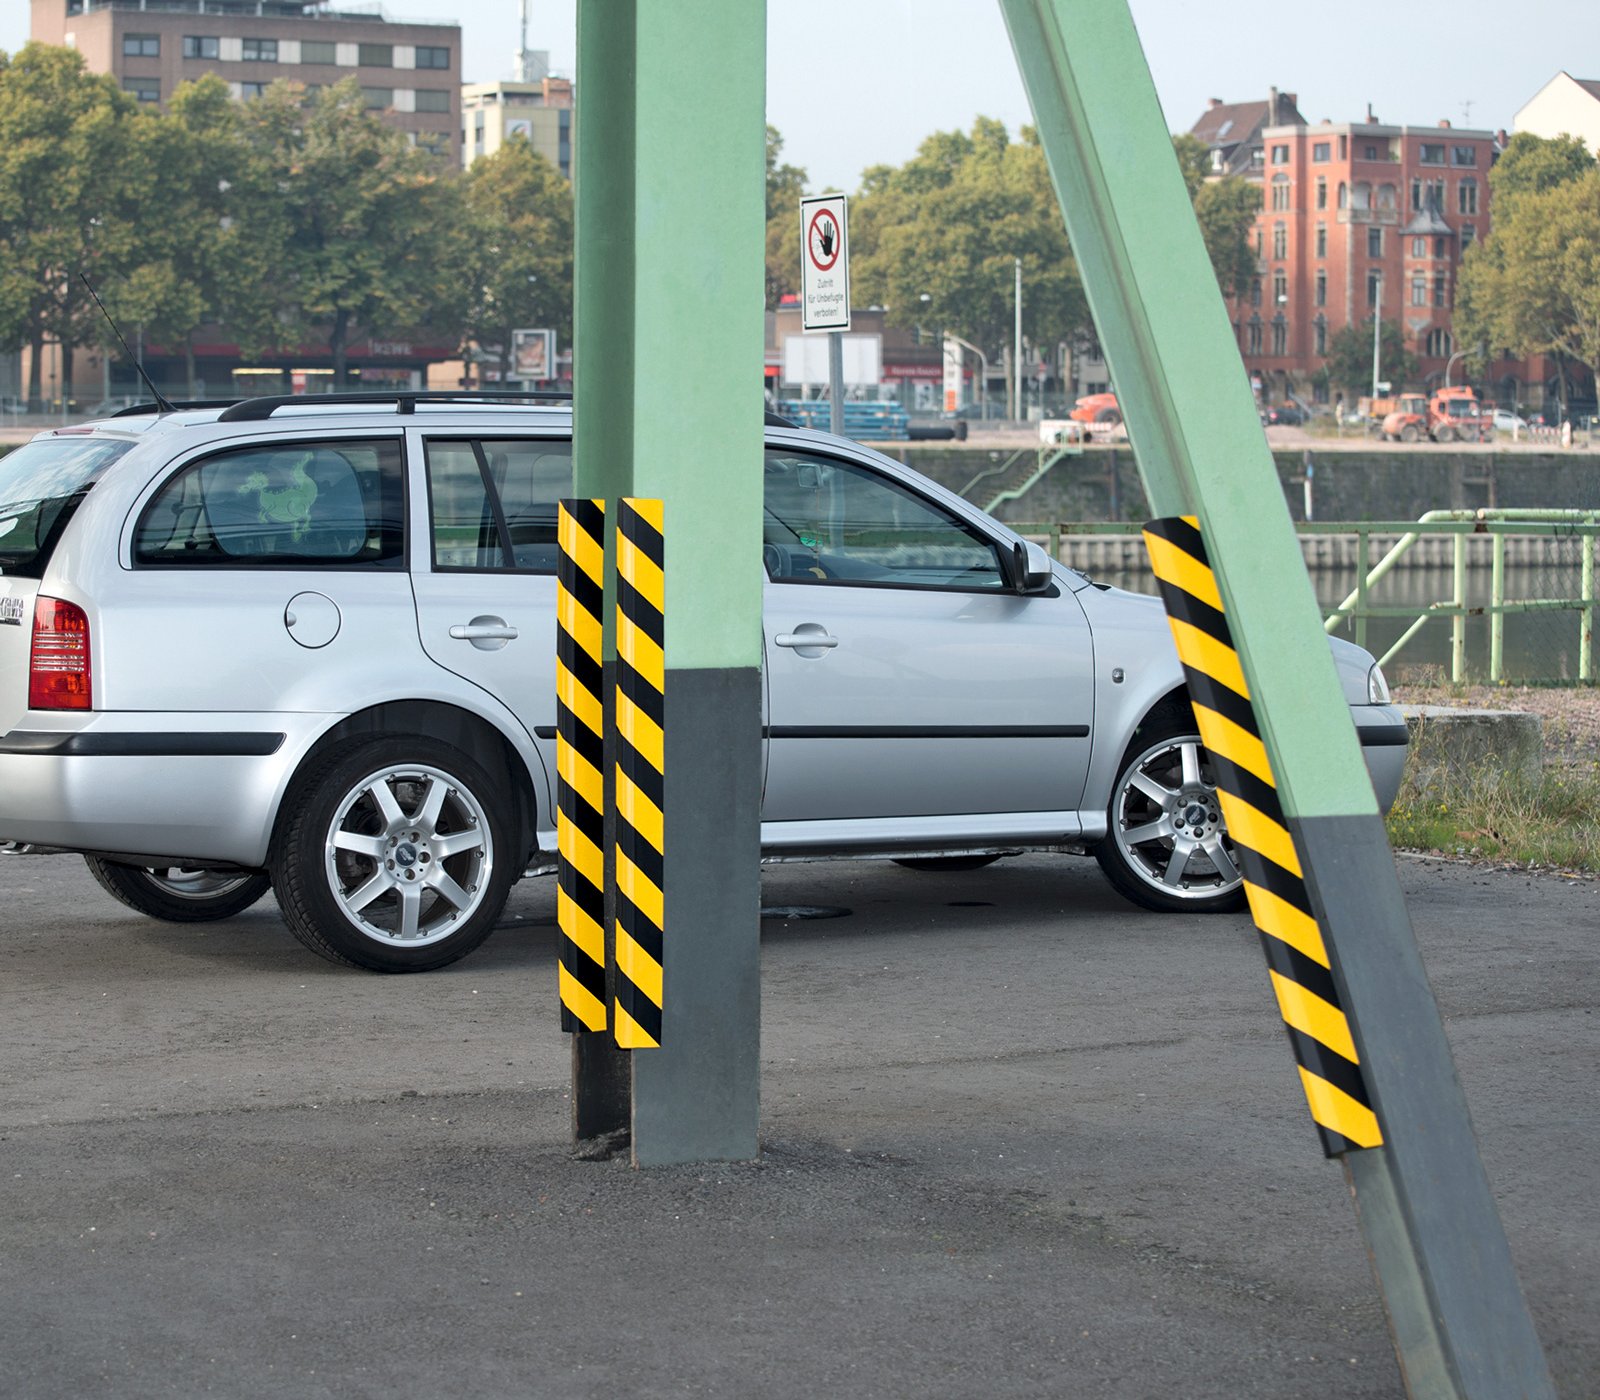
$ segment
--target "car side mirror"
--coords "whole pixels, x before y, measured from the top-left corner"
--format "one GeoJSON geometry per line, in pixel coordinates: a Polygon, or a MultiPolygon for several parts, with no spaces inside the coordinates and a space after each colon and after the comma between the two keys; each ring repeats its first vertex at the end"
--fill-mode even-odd
{"type": "Polygon", "coordinates": [[[1042,593],[1048,589],[1053,579],[1053,570],[1049,554],[1042,546],[1030,541],[1019,541],[1014,544],[1009,570],[1012,587],[1018,592],[1024,594],[1042,593]]]}

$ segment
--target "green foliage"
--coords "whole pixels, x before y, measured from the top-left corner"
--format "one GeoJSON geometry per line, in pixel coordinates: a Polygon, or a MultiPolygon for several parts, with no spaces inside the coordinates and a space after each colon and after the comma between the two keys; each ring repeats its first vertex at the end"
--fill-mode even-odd
{"type": "MultiPolygon", "coordinates": [[[[1359,325],[1347,325],[1329,338],[1324,367],[1331,383],[1342,387],[1354,396],[1367,394],[1371,388],[1373,361],[1373,319],[1369,317],[1359,325]]],[[[1419,366],[1418,358],[1406,348],[1401,327],[1390,320],[1383,320],[1379,334],[1380,378],[1390,383],[1395,393],[1416,378],[1419,366]]]]}
{"type": "Polygon", "coordinates": [[[766,129],[766,293],[768,309],[775,308],[786,294],[798,294],[802,253],[799,223],[799,200],[806,193],[807,175],[804,169],[788,164],[779,164],[784,141],[777,129],[769,124],[766,129]]]}
{"type": "Polygon", "coordinates": [[[468,334],[484,346],[499,346],[502,382],[508,375],[513,331],[518,328],[553,328],[561,339],[571,340],[574,210],[571,184],[523,138],[513,138],[492,155],[476,161],[467,175],[465,194],[468,228],[467,272],[470,300],[467,315],[468,334]]]}
{"type": "Polygon", "coordinates": [[[1202,185],[1193,196],[1195,214],[1222,296],[1229,298],[1243,294],[1256,274],[1256,258],[1249,238],[1261,206],[1261,188],[1238,176],[1227,176],[1202,185]]]}
{"type": "Polygon", "coordinates": [[[1023,334],[1039,347],[1092,334],[1092,324],[1041,148],[1032,132],[1013,142],[1000,122],[980,117],[970,133],[937,133],[924,141],[916,156],[897,170],[879,166],[867,171],[851,212],[852,275],[857,301],[884,305],[893,324],[946,329],[985,348],[1009,344],[1013,325],[1014,259],[1022,259],[1023,334]]]}
{"type": "Polygon", "coordinates": [[[1522,356],[1548,354],[1575,360],[1600,373],[1600,168],[1579,141],[1569,137],[1546,140],[1518,132],[1489,176],[1494,196],[1494,226],[1491,235],[1467,253],[1458,281],[1456,325],[1459,339],[1522,356]]]}

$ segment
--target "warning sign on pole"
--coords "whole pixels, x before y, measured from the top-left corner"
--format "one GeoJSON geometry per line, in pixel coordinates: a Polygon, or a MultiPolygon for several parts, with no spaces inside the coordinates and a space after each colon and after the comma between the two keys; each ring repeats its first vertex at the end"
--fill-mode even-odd
{"type": "Polygon", "coordinates": [[[847,197],[841,193],[803,198],[800,202],[802,249],[802,327],[804,331],[842,331],[850,329],[850,308],[847,228],[847,197]]]}

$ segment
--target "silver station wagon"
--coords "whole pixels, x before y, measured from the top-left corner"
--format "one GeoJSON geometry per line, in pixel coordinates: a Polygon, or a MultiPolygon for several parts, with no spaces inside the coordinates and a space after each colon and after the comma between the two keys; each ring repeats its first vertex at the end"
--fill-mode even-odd
{"type": "MultiPolygon", "coordinates": [[[[553,868],[556,502],[571,493],[571,418],[565,409],[421,394],[370,401],[264,399],[163,413],[141,411],[41,434],[0,460],[0,841],[10,853],[79,851],[107,891],[142,913],[171,921],[228,918],[273,890],[294,935],[327,958],[380,971],[424,970],[459,959],[492,931],[514,879],[553,868]]],[[[930,869],[965,868],[1030,848],[1094,854],[1117,890],[1145,907],[1182,911],[1240,907],[1241,882],[1160,601],[1091,582],[934,482],[853,441],[768,422],[765,453],[765,647],[763,847],[767,860],[866,855],[930,869]]],[[[1332,650],[1382,807],[1394,799],[1407,733],[1370,654],[1336,640],[1332,650]]]]}

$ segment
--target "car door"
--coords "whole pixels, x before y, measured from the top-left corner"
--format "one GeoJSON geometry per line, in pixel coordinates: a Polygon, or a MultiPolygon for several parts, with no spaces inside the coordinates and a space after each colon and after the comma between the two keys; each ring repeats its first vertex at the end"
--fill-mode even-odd
{"type": "Polygon", "coordinates": [[[764,819],[768,823],[833,823],[847,842],[970,834],[994,837],[1074,833],[1088,765],[1093,700],[1091,643],[1086,619],[1072,592],[1053,584],[1047,593],[1024,595],[1011,586],[1001,553],[1004,543],[946,505],[860,462],[772,447],[765,459],[765,656],[768,673],[769,739],[764,819]]]}
{"type": "Polygon", "coordinates": [[[434,661],[482,688],[511,711],[534,740],[548,776],[554,765],[557,502],[572,493],[571,441],[488,432],[477,434],[458,430],[412,431],[413,462],[420,462],[412,509],[426,522],[412,574],[422,647],[434,661]]]}

